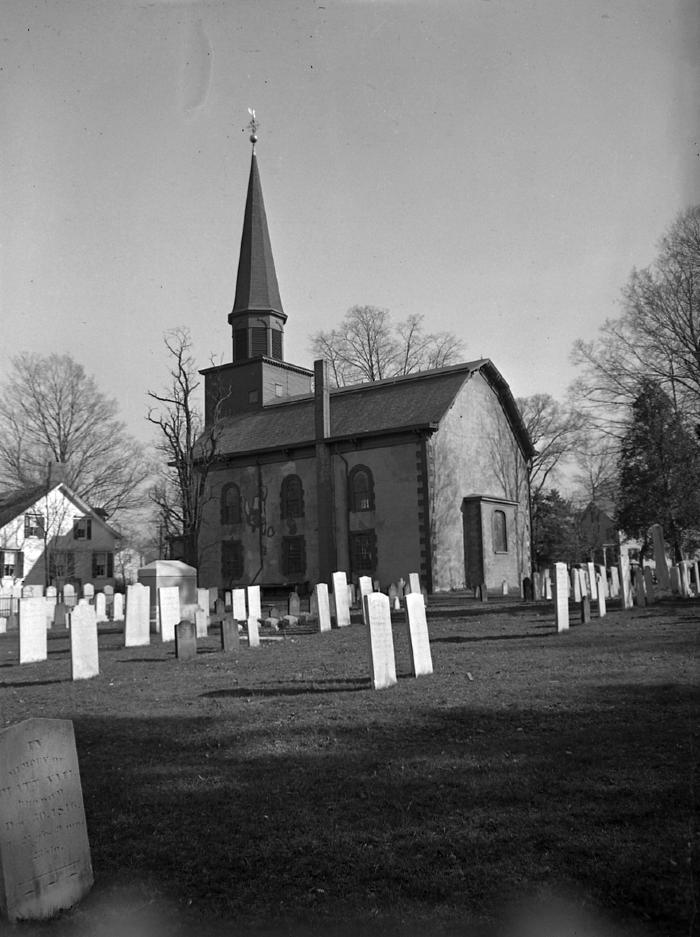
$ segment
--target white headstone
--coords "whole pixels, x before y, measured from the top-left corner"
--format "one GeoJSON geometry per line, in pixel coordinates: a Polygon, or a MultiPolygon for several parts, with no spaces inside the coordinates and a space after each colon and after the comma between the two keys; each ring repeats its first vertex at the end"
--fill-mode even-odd
{"type": "Polygon", "coordinates": [[[70,583],[66,583],[63,587],[63,601],[67,606],[71,607],[76,604],[75,587],[70,583]]]}
{"type": "Polygon", "coordinates": [[[420,577],[418,573],[409,573],[408,586],[410,593],[416,593],[421,594],[421,590],[420,577]]]}
{"type": "Polygon", "coordinates": [[[114,593],[112,607],[112,617],[114,621],[122,621],[124,617],[124,595],[121,593],[114,593]]]}
{"type": "Polygon", "coordinates": [[[262,617],[261,602],[261,594],[259,585],[247,586],[247,596],[248,612],[247,623],[249,643],[249,647],[259,647],[260,643],[259,630],[259,621],[262,617]]]}
{"type": "Polygon", "coordinates": [[[668,565],[667,563],[663,530],[661,524],[654,524],[651,529],[652,533],[657,582],[661,590],[666,591],[671,588],[668,565]]]}
{"type": "Polygon", "coordinates": [[[181,619],[180,595],[178,586],[158,587],[159,621],[160,619],[161,638],[164,643],[175,640],[175,627],[181,619]]]}
{"type": "Polygon", "coordinates": [[[381,593],[371,593],[363,598],[368,623],[368,630],[372,687],[377,690],[397,684],[389,597],[381,593]]]}
{"type": "Polygon", "coordinates": [[[415,677],[432,674],[433,670],[425,606],[420,592],[412,592],[406,595],[406,604],[412,672],[415,677]]]}
{"type": "Polygon", "coordinates": [[[235,621],[245,621],[247,617],[246,604],[246,591],[242,588],[237,588],[232,590],[232,616],[235,621]]]}
{"type": "Polygon", "coordinates": [[[578,568],[574,567],[571,571],[571,587],[574,601],[580,603],[582,598],[581,593],[580,577],[578,568]]]}
{"type": "Polygon", "coordinates": [[[47,658],[46,601],[43,597],[19,598],[19,664],[43,661],[47,658]]]}
{"type": "Polygon", "coordinates": [[[598,573],[597,590],[597,596],[599,617],[604,617],[606,614],[606,590],[604,584],[606,580],[605,572],[602,575],[598,573]]]}
{"type": "Polygon", "coordinates": [[[622,605],[623,609],[627,609],[632,608],[633,604],[630,568],[630,564],[628,556],[621,554],[619,561],[619,575],[622,598],[622,605]]]}
{"type": "Polygon", "coordinates": [[[589,593],[592,600],[597,599],[597,595],[596,568],[594,562],[589,562],[586,564],[589,593]]]}
{"type": "Polygon", "coordinates": [[[95,592],[94,585],[91,583],[84,583],[82,591],[82,595],[84,598],[93,599],[95,592]]]}
{"type": "Polygon", "coordinates": [[[199,588],[197,590],[197,603],[198,607],[208,613],[209,611],[209,589],[199,588]]]}
{"type": "MultiPolygon", "coordinates": [[[[149,645],[150,641],[150,594],[148,586],[138,583],[127,585],[126,618],[125,622],[124,641],[125,647],[149,645]]],[[[117,601],[120,597],[119,593],[114,595],[115,605],[115,616],[117,609],[117,601]]]]}
{"type": "Polygon", "coordinates": [[[554,590],[555,618],[558,632],[562,632],[569,629],[569,580],[566,563],[558,562],[554,564],[555,572],[554,590]]]}
{"type": "MultiPolygon", "coordinates": [[[[543,579],[544,599],[548,601],[552,600],[553,596],[552,587],[552,582],[549,574],[548,576],[549,570],[547,570],[543,579]]],[[[567,578],[567,599],[568,597],[568,576],[567,578]]]]}
{"type": "Polygon", "coordinates": [[[327,583],[317,583],[314,590],[314,596],[316,602],[319,626],[319,632],[331,631],[331,620],[329,598],[327,583]]]}
{"type": "Polygon", "coordinates": [[[250,615],[247,620],[247,626],[249,647],[256,648],[260,646],[259,623],[259,618],[250,615]]]}
{"type": "Polygon", "coordinates": [[[688,561],[682,561],[679,566],[681,589],[681,595],[684,597],[689,597],[691,593],[690,587],[689,566],[688,561]]]}
{"type": "Polygon", "coordinates": [[[606,566],[601,564],[597,568],[598,573],[597,582],[597,589],[603,588],[604,592],[604,598],[608,598],[610,594],[609,589],[606,566]]]}
{"type": "Polygon", "coordinates": [[[90,606],[79,605],[70,612],[70,620],[71,675],[73,680],[87,679],[99,675],[99,663],[97,625],[95,610],[90,606]]]}
{"type": "Polygon", "coordinates": [[[198,607],[195,612],[195,616],[196,638],[206,638],[208,635],[208,623],[209,617],[208,612],[198,607]]]}
{"type": "Polygon", "coordinates": [[[96,619],[98,623],[107,620],[106,607],[106,598],[104,594],[100,592],[95,595],[95,609],[96,619]]]}
{"type": "Polygon", "coordinates": [[[362,607],[363,623],[367,624],[365,617],[364,596],[373,593],[373,586],[371,577],[365,576],[361,576],[358,581],[360,593],[360,600],[362,607]]]}
{"type": "Polygon", "coordinates": [[[335,602],[336,622],[338,628],[342,627],[349,626],[351,622],[348,598],[347,581],[345,571],[339,571],[332,574],[333,592],[335,602]]]}
{"type": "Polygon", "coordinates": [[[610,569],[611,582],[610,587],[610,598],[617,598],[620,593],[620,587],[619,572],[617,566],[612,566],[610,569]]]}

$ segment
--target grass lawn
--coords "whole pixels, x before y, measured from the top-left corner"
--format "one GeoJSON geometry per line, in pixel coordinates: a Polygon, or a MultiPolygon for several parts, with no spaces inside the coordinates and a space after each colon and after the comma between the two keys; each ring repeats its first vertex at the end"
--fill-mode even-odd
{"type": "Polygon", "coordinates": [[[290,934],[482,935],[692,935],[693,929],[694,762],[697,753],[699,601],[614,612],[558,636],[550,609],[540,608],[429,622],[435,675],[412,679],[404,625],[394,625],[399,684],[380,692],[370,690],[367,639],[361,625],[322,635],[298,635],[225,657],[215,634],[200,643],[197,659],[176,661],[173,644],[124,649],[117,633],[100,634],[100,677],[72,683],[67,638],[51,633],[48,662],[17,666],[16,635],[0,636],[0,728],[30,716],[68,718],[74,721],[96,883],[91,894],[72,912],[47,925],[5,925],[8,933],[24,937],[290,934]]]}

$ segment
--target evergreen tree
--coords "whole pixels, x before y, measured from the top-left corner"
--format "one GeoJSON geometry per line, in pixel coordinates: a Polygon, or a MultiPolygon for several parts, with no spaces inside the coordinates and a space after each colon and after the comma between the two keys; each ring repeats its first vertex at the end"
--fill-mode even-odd
{"type": "Polygon", "coordinates": [[[533,544],[536,568],[543,568],[557,562],[575,563],[579,558],[580,549],[576,513],[570,501],[564,499],[556,489],[551,489],[545,492],[537,492],[532,498],[533,544]]]}
{"type": "Polygon", "coordinates": [[[619,484],[617,525],[628,534],[645,540],[650,526],[655,523],[662,524],[666,538],[672,545],[676,559],[681,560],[683,551],[694,549],[700,527],[700,452],[697,441],[686,429],[671,400],[656,381],[648,379],[641,382],[639,392],[631,409],[631,418],[622,442],[618,466],[619,484]]]}

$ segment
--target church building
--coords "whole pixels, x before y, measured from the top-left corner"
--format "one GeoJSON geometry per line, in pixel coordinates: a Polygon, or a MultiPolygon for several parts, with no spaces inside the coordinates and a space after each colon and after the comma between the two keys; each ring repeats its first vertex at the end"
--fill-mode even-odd
{"type": "Polygon", "coordinates": [[[204,370],[206,422],[216,439],[216,456],[208,473],[205,513],[199,539],[199,583],[226,588],[255,583],[270,587],[312,587],[318,581],[329,582],[333,570],[345,570],[349,581],[368,574],[383,588],[415,571],[429,592],[485,586],[493,592],[519,594],[525,577],[530,575],[530,526],[528,462],[534,451],[509,386],[491,361],[484,359],[379,381],[338,388],[330,386],[325,361],[316,361],[313,370],[285,361],[284,336],[288,318],[283,309],[274,264],[256,155],[253,147],[234,303],[228,319],[232,332],[232,362],[204,370]]]}

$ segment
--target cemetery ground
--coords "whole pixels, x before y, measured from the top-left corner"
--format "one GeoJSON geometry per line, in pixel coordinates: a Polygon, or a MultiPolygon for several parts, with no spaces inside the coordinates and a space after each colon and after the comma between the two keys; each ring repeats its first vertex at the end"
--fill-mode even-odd
{"type": "Polygon", "coordinates": [[[16,937],[160,937],[164,935],[481,935],[691,935],[696,907],[693,888],[694,759],[698,750],[697,661],[700,602],[687,600],[610,614],[557,636],[549,603],[429,620],[434,675],[413,679],[404,622],[394,622],[398,685],[378,692],[370,689],[367,636],[360,624],[323,634],[298,634],[224,656],[214,626],[193,661],[177,661],[172,643],[124,649],[122,634],[101,624],[99,677],[72,683],[66,632],[50,632],[47,662],[17,666],[16,635],[0,635],[0,728],[32,715],[70,719],[74,722],[95,878],[94,889],[77,908],[46,924],[3,924],[16,937]]]}

